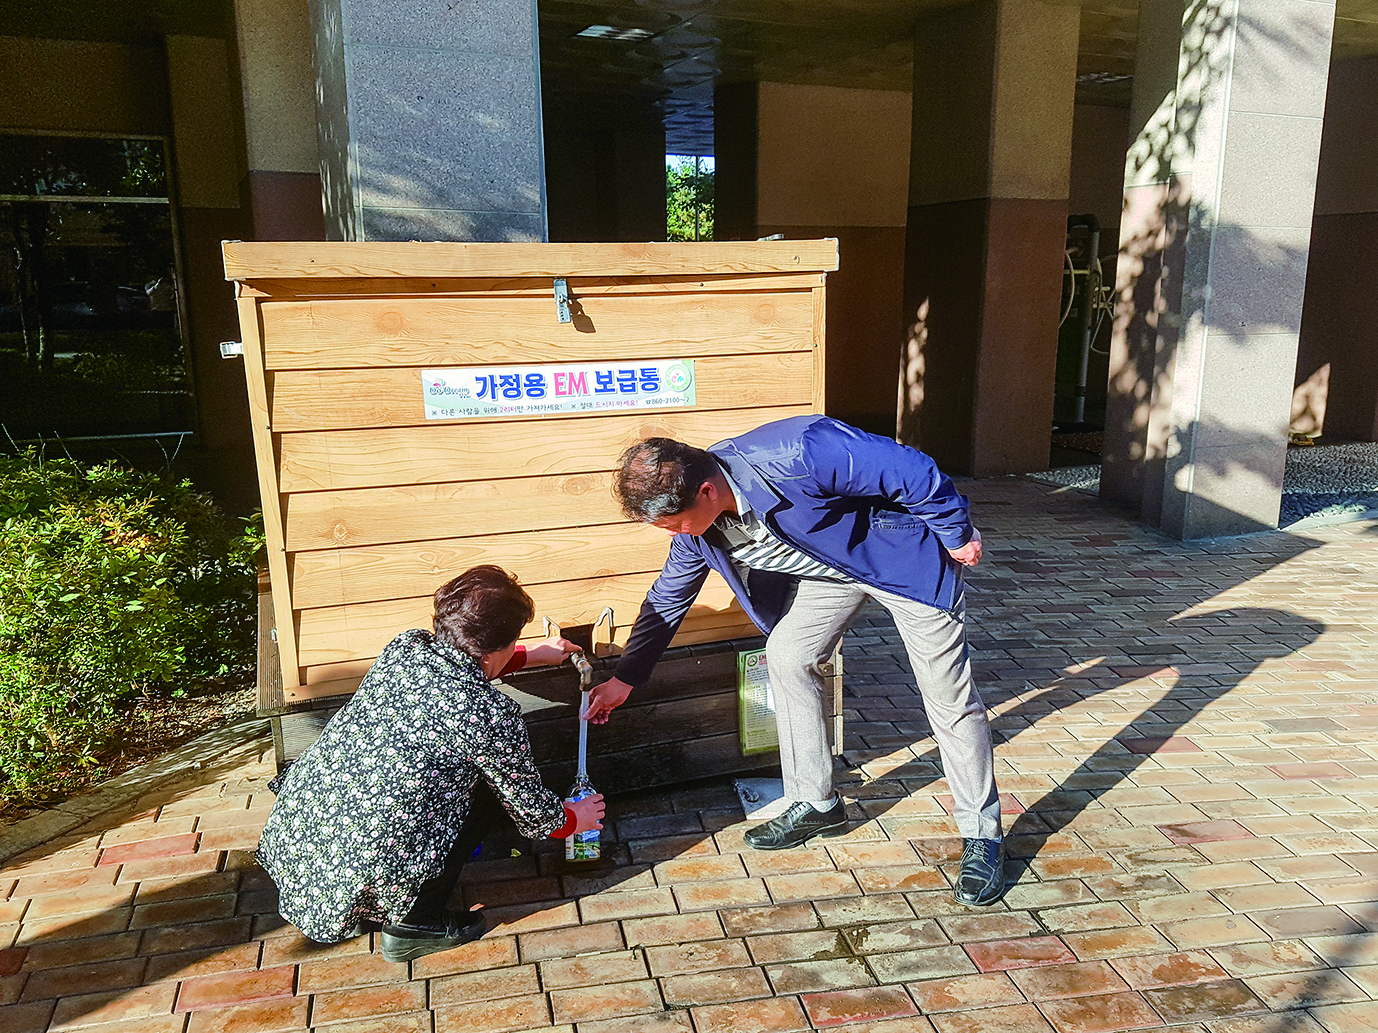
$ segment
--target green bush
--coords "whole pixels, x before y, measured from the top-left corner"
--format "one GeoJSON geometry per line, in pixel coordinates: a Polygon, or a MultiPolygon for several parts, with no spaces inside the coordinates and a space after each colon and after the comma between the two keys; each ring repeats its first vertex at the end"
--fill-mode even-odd
{"type": "Polygon", "coordinates": [[[109,464],[88,466],[69,460],[44,460],[31,452],[0,459],[0,796],[12,803],[44,796],[54,782],[69,782],[72,769],[98,765],[104,752],[116,746],[137,699],[150,693],[176,692],[193,682],[253,666],[258,530],[251,525],[236,535],[208,497],[179,482],[109,464]]]}

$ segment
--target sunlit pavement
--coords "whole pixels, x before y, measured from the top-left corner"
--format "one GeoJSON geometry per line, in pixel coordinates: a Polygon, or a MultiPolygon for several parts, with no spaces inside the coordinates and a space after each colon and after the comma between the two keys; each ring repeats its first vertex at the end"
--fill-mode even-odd
{"type": "Polygon", "coordinates": [[[966,483],[988,551],[970,584],[969,613],[978,677],[993,716],[1008,831],[1010,892],[992,909],[963,908],[949,896],[958,844],[935,754],[894,630],[879,610],[852,631],[845,648],[847,739],[842,787],[855,823],[847,836],[776,854],[743,849],[744,819],[730,780],[613,801],[603,867],[570,867],[547,846],[469,864],[463,878],[464,903],[484,903],[491,927],[483,941],[404,965],[382,961],[374,934],[324,948],[309,943],[275,914],[276,893],[251,856],[270,803],[271,742],[259,739],[121,816],[103,818],[0,870],[0,1027],[9,1033],[94,1027],[101,1033],[329,1029],[333,1033],[527,1030],[746,1033],[842,1027],[850,1033],[1062,1033],[1169,1028],[1220,1033],[1370,1033],[1378,1024],[1378,525],[1363,522],[1184,546],[1142,529],[1084,494],[1011,478],[966,483]]]}

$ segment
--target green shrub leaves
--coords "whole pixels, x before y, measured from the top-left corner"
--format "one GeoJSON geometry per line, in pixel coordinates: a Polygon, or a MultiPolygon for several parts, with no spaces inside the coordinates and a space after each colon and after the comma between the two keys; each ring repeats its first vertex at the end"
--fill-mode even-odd
{"type": "Polygon", "coordinates": [[[103,752],[117,745],[134,701],[143,693],[180,691],[184,685],[253,665],[256,555],[262,541],[255,523],[235,535],[209,498],[184,481],[176,482],[110,464],[87,466],[68,460],[43,460],[31,452],[0,459],[0,796],[12,803],[45,796],[46,782],[76,766],[95,766],[103,752]]]}

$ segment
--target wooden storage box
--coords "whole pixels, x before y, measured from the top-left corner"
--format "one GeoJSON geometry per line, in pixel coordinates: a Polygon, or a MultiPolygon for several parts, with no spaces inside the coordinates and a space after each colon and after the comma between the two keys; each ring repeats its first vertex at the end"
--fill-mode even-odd
{"type": "MultiPolygon", "coordinates": [[[[383,645],[406,627],[430,627],[431,595],[440,584],[475,563],[493,562],[516,573],[537,604],[537,616],[522,641],[543,639],[547,617],[602,658],[615,657],[666,554],[665,533],[623,518],[610,492],[610,474],[622,449],[645,436],[666,435],[702,446],[782,417],[824,411],[824,274],[838,265],[835,240],[677,244],[301,243],[226,242],[226,278],[235,281],[272,583],[262,629],[269,649],[261,650],[261,709],[325,714],[353,691],[383,645]],[[443,391],[470,391],[448,409],[443,391]],[[561,285],[570,299],[562,312],[556,296],[561,285]]],[[[645,770],[646,784],[758,767],[772,758],[733,756],[726,743],[737,734],[735,645],[760,635],[713,574],[657,674],[607,725],[590,729],[590,755],[620,756],[625,769],[645,770]],[[704,698],[693,718],[667,701],[704,698]],[[733,661],[698,659],[684,647],[699,647],[733,661]]],[[[530,701],[549,695],[557,705],[531,708],[532,739],[549,762],[572,758],[577,677],[569,667],[515,676],[510,685],[530,701]],[[548,719],[569,726],[566,735],[539,729],[548,719]]]]}

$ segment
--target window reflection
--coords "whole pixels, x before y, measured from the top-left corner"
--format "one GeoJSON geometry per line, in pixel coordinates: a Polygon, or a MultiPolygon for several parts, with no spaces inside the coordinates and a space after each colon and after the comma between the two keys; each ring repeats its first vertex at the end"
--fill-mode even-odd
{"type": "Polygon", "coordinates": [[[0,385],[0,423],[10,439],[117,437],[189,433],[195,425],[177,288],[176,262],[164,140],[89,138],[0,134],[0,385]]]}

